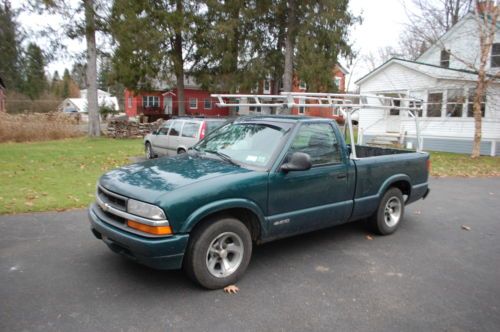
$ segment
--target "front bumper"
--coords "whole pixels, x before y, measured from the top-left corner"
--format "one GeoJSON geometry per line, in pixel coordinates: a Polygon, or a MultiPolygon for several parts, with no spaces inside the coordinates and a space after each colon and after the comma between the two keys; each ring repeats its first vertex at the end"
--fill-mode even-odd
{"type": "Polygon", "coordinates": [[[147,238],[124,231],[107,223],[99,217],[95,211],[96,206],[92,205],[87,212],[90,220],[92,233],[99,239],[103,240],[112,251],[144,265],[158,269],[177,269],[181,268],[184,254],[189,238],[189,234],[173,235],[168,237],[154,238],[147,238]]]}

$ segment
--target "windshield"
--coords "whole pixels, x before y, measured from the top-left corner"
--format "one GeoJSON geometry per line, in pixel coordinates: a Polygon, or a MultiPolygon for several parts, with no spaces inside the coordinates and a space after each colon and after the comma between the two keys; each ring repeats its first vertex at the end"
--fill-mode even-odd
{"type": "Polygon", "coordinates": [[[194,147],[195,151],[210,153],[226,159],[230,158],[233,163],[262,167],[267,165],[280,144],[282,138],[292,125],[285,123],[244,123],[231,123],[222,127],[215,131],[208,137],[194,147]]]}

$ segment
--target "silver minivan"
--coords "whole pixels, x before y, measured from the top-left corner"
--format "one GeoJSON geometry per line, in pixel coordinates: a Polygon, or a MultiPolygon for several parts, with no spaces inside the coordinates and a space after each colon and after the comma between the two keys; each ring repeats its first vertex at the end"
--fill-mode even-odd
{"type": "Polygon", "coordinates": [[[169,156],[184,153],[197,142],[202,139],[212,131],[223,125],[228,119],[212,118],[178,118],[169,120],[157,130],[152,133],[145,136],[144,140],[146,157],[150,159],[161,156],[169,156]]]}

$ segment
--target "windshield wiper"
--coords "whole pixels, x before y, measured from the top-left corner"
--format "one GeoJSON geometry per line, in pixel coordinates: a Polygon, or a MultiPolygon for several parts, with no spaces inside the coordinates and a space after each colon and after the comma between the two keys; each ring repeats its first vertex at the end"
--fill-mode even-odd
{"type": "Polygon", "coordinates": [[[230,156],[219,151],[213,150],[204,150],[203,152],[217,155],[219,157],[223,160],[228,162],[236,166],[241,166],[233,160],[230,156]]]}

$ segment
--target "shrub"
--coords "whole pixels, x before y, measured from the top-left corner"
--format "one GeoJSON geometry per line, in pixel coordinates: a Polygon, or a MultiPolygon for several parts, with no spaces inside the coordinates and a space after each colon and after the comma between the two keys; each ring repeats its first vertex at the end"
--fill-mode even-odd
{"type": "Polygon", "coordinates": [[[0,142],[14,141],[15,142],[38,141],[60,139],[81,136],[85,133],[79,130],[75,120],[67,115],[59,112],[52,112],[48,113],[27,113],[14,115],[5,113],[0,113],[0,142]]]}

